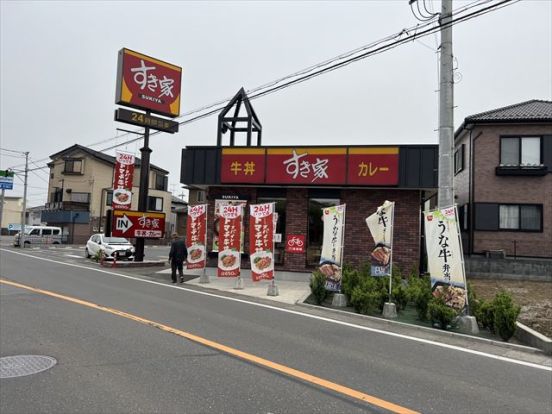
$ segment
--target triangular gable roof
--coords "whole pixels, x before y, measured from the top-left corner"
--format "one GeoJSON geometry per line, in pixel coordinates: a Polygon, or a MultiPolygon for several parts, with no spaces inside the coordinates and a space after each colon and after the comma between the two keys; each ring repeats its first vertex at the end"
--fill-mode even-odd
{"type": "MultiPolygon", "coordinates": [[[[103,153],[78,144],[75,144],[71,146],[54,154],[50,155],[50,158],[53,160],[75,151],[79,150],[97,159],[110,164],[114,165],[116,160],[115,157],[108,155],[103,153]]],[[[169,174],[169,172],[155,165],[150,163],[150,168],[156,170],[165,174],[169,174]]],[[[135,167],[141,167],[141,159],[137,157],[135,159],[135,167]]]]}
{"type": "Polygon", "coordinates": [[[544,122],[548,121],[552,122],[552,101],[536,100],[530,100],[528,101],[508,106],[492,110],[469,116],[465,120],[466,123],[482,122],[505,121],[531,122],[535,121],[544,122]]]}
{"type": "Polygon", "coordinates": [[[457,138],[467,125],[474,124],[501,123],[552,123],[552,101],[538,100],[531,100],[499,108],[483,112],[466,117],[463,123],[456,131],[454,136],[457,138]]]}

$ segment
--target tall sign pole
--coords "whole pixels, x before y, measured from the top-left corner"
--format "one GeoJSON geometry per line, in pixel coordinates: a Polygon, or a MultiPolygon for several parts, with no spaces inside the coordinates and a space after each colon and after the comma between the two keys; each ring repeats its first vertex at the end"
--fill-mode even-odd
{"type": "Polygon", "coordinates": [[[439,112],[439,157],[438,180],[439,185],[438,192],[438,202],[439,208],[451,207],[454,203],[453,184],[453,82],[452,25],[450,25],[452,18],[452,0],[442,0],[442,6],[440,20],[441,29],[440,64],[439,112]]]}
{"type": "MultiPolygon", "coordinates": [[[[141,155],[140,178],[139,191],[138,210],[143,212],[147,211],[148,205],[149,174],[150,166],[150,155],[152,151],[149,147],[149,138],[150,128],[145,126],[144,141],[144,146],[140,149],[141,155]]],[[[136,238],[135,255],[135,261],[143,263],[144,257],[145,238],[136,238]]],[[[149,111],[146,112],[149,116],[149,111]]]]}
{"type": "Polygon", "coordinates": [[[25,247],[24,242],[24,236],[26,217],[26,203],[27,195],[28,173],[28,162],[29,152],[27,151],[23,154],[25,154],[26,160],[25,164],[24,187],[23,202],[21,218],[21,224],[20,237],[19,241],[21,247],[25,247]]]}

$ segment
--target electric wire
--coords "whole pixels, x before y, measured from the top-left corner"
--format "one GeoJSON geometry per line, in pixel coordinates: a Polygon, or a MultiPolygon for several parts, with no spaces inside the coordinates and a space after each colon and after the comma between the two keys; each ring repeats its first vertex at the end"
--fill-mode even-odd
{"type": "MultiPolygon", "coordinates": [[[[504,0],[474,11],[465,15],[453,18],[446,24],[440,24],[427,28],[437,21],[439,14],[435,13],[434,17],[423,23],[384,38],[304,69],[276,80],[247,91],[250,100],[265,96],[345,66],[362,59],[394,48],[407,42],[439,31],[443,27],[453,26],[457,24],[519,2],[521,0],[504,0]],[[389,44],[378,46],[393,39],[397,39],[389,44]],[[406,33],[405,37],[399,38],[406,33]]],[[[180,119],[211,108],[213,109],[183,121],[179,122],[180,127],[212,115],[223,109],[231,98],[227,98],[180,115],[174,119],[180,119]]],[[[490,2],[492,0],[478,0],[453,11],[457,15],[473,8],[490,2]]],[[[137,137],[104,148],[98,151],[105,152],[140,140],[144,137],[137,137]]],[[[125,137],[128,133],[96,142],[87,146],[95,146],[121,138],[125,137]]],[[[156,131],[149,134],[153,136],[159,134],[163,131],[156,131]]],[[[32,169],[36,170],[49,168],[45,166],[32,169]]],[[[36,162],[46,161],[50,158],[44,158],[36,162]]]]}

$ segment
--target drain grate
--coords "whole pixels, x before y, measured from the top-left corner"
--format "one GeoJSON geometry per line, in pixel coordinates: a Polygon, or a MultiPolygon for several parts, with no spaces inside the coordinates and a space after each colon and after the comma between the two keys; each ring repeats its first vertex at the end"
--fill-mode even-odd
{"type": "Polygon", "coordinates": [[[21,355],[17,356],[0,357],[0,379],[19,377],[38,373],[46,370],[54,366],[58,362],[55,358],[47,356],[33,355],[21,355]]]}

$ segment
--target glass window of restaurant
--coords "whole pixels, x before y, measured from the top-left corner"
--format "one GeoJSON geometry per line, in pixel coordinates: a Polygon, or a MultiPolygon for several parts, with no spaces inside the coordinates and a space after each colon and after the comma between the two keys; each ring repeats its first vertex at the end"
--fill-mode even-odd
{"type": "Polygon", "coordinates": [[[335,192],[335,195],[329,192],[326,194],[321,193],[319,194],[313,193],[309,194],[308,215],[308,231],[307,254],[307,266],[315,266],[319,264],[323,239],[323,232],[322,209],[327,207],[340,205],[339,192],[335,192]],[[317,197],[318,195],[327,197],[317,197]]]}
{"type": "Polygon", "coordinates": [[[257,196],[257,204],[275,202],[275,212],[277,213],[278,217],[276,228],[276,234],[281,235],[281,241],[274,244],[274,264],[280,265],[284,263],[285,247],[285,243],[284,238],[286,226],[286,195],[285,190],[259,189],[257,196]]]}

